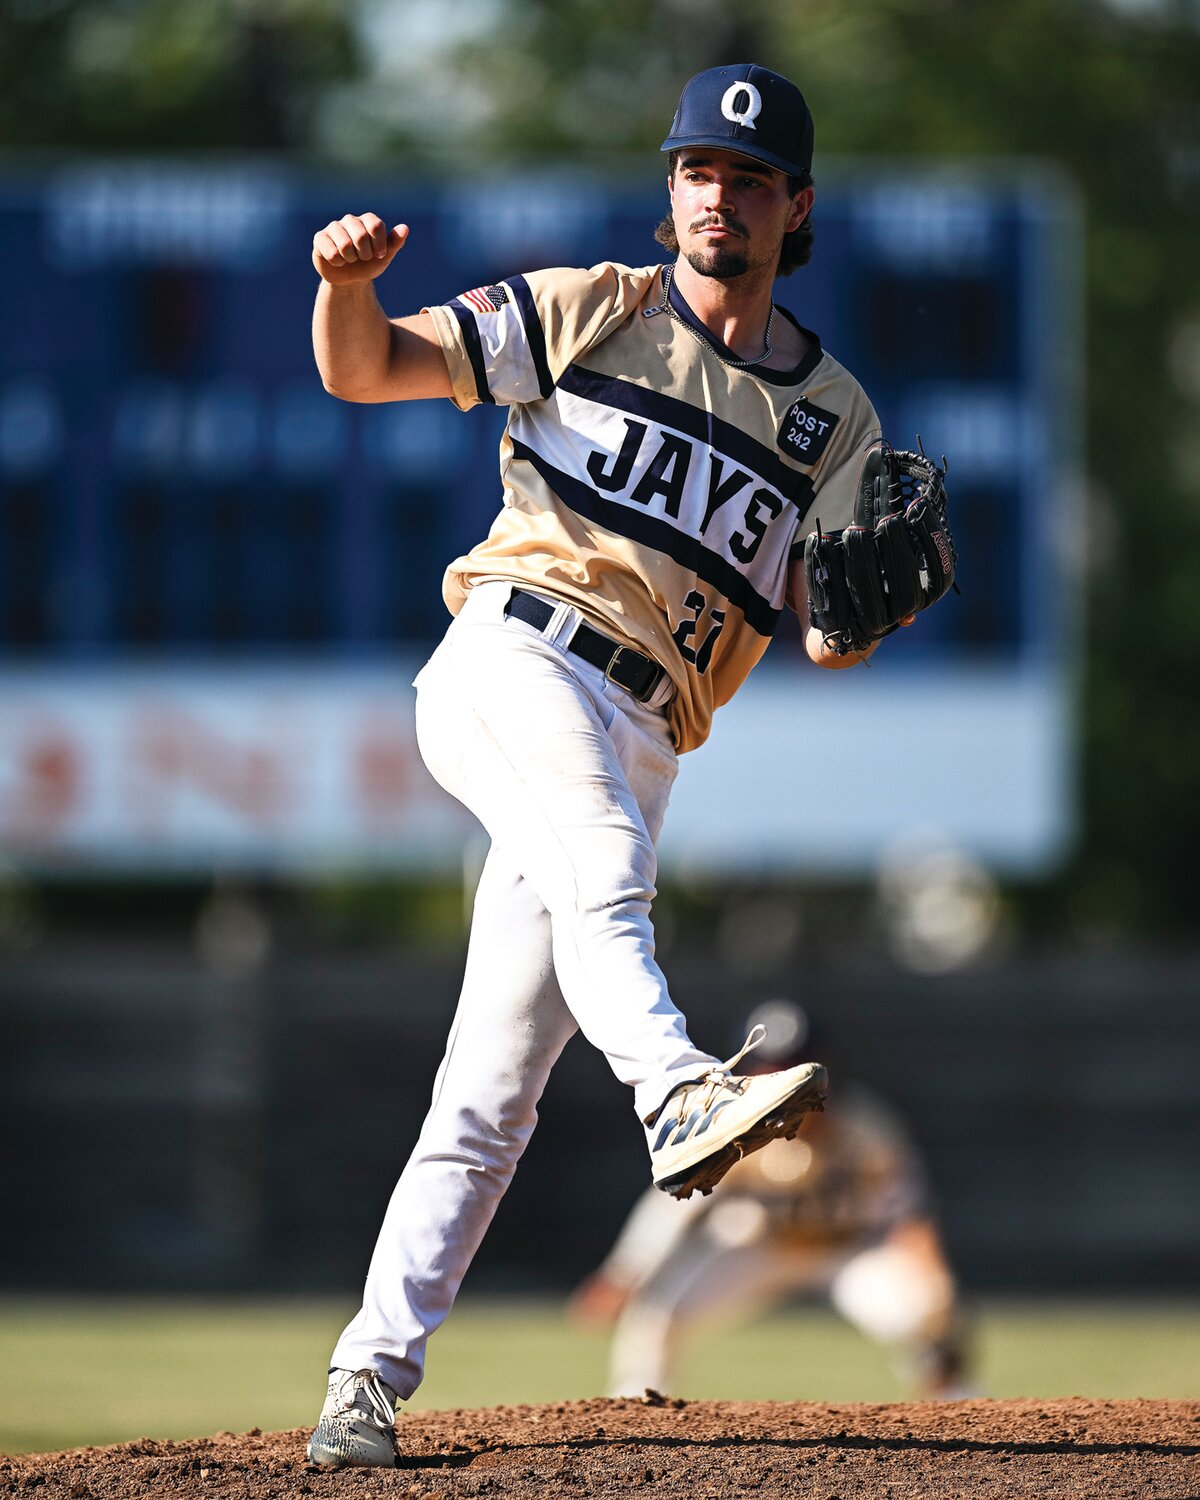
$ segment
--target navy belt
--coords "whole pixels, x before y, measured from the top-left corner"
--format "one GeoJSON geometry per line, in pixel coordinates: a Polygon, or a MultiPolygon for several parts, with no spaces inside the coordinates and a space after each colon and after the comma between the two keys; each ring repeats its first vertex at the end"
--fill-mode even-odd
{"type": "MultiPolygon", "coordinates": [[[[650,699],[665,675],[665,669],[652,659],[628,647],[618,644],[586,623],[580,622],[565,645],[566,649],[603,672],[604,676],[644,703],[650,699]]],[[[544,599],[521,590],[514,590],[505,608],[505,613],[543,632],[554,614],[554,607],[544,599]]]]}

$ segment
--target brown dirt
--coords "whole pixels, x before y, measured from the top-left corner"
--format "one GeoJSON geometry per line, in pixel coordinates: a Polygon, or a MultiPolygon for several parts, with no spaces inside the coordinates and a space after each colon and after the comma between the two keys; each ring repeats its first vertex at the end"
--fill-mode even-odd
{"type": "Polygon", "coordinates": [[[402,1414],[397,1426],[403,1457],[397,1470],[321,1472],[307,1466],[303,1452],[309,1430],[176,1441],[148,1441],[55,1454],[0,1457],[0,1493],[44,1500],[142,1500],[147,1497],[265,1500],[299,1495],[428,1500],[481,1496],[518,1500],[627,1496],[717,1500],[748,1496],[836,1500],[977,1497],[1131,1500],[1196,1500],[1200,1493],[1200,1402],[1055,1400],[892,1405],[760,1404],[654,1400],[640,1402],[595,1399],[554,1405],[402,1414]]]}

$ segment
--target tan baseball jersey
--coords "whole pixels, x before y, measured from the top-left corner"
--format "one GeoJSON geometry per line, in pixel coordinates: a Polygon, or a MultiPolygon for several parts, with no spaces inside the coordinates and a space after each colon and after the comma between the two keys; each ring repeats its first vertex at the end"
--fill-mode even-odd
{"type": "Polygon", "coordinates": [[[450,565],[444,580],[445,601],[456,614],[472,585],[504,579],[566,599],[587,614],[601,630],[661,662],[676,687],[668,712],[676,746],[682,752],[704,743],[714,710],[732,697],[768,645],[785,601],[788,566],[817,520],[830,529],[849,524],[864,452],[880,436],[877,418],[861,387],[807,329],[810,351],[792,371],[735,367],[671,285],[665,295],[663,268],[601,263],[587,270],[563,268],[517,276],[429,308],[447,361],[455,402],[462,410],[486,401],[511,408],[499,453],[504,505],[484,541],[450,565]]]}

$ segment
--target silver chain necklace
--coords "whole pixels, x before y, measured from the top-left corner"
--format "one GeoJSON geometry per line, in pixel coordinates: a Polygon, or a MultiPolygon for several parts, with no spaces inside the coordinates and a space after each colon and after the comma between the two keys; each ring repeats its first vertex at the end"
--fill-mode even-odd
{"type": "Polygon", "coordinates": [[[659,309],[687,330],[729,366],[735,368],[743,368],[759,365],[773,354],[770,338],[774,309],[772,301],[763,337],[764,348],[762,353],[754,358],[737,360],[728,357],[709,339],[700,333],[676,313],[669,300],[669,293],[672,282],[673,266],[667,266],[663,273],[663,289],[659,309]]]}

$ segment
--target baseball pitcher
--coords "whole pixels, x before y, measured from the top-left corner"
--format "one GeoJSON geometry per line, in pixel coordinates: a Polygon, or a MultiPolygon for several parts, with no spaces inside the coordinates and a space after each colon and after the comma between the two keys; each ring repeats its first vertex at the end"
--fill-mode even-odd
{"type": "Polygon", "coordinates": [[[821,667],[849,667],[948,588],[954,567],[938,469],[886,446],[868,398],[817,337],[772,303],[773,280],[809,259],[813,125],[804,97],[787,79],[753,64],[712,68],[687,83],[667,139],[669,212],[657,233],[672,258],[665,264],[543,269],[470,290],[409,316],[388,318],[374,285],[400,255],[408,230],[370,213],[345,215],[314,236],[316,361],[327,390],[348,401],[448,399],[461,409],[499,402],[509,413],[499,455],[503,500],[488,536],[446,571],[443,596],[454,621],[416,681],[418,746],[432,775],[477,816],[492,841],[475,902],[463,989],[428,1116],[383,1220],[359,1312],[339,1339],[310,1459],[325,1466],[394,1464],[394,1405],[421,1382],[427,1340],[445,1318],[536,1122],[537,1103],[556,1057],[577,1028],[605,1055],[645,1127],[653,1183],[678,1199],[709,1191],[733,1163],[777,1137],[791,1137],[824,1096],[824,1069],[811,1062],[765,1074],[740,1074],[739,1061],[762,1040],[761,1028],[724,1062],[695,1047],[654,956],[655,846],[680,754],[704,743],[714,710],[731,698],[764,651],[785,605],[807,620],[807,654],[821,667]]]}

